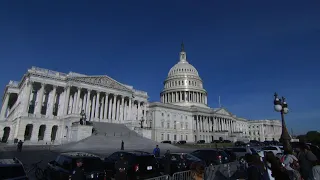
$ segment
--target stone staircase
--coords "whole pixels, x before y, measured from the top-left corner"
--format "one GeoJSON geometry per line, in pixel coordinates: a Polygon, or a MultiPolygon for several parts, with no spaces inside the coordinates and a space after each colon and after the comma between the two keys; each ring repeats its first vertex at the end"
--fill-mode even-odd
{"type": "Polygon", "coordinates": [[[143,137],[134,131],[129,129],[123,124],[106,123],[100,122],[94,122],[93,125],[97,133],[85,139],[78,142],[63,145],[58,148],[61,151],[84,151],[97,153],[101,153],[119,150],[121,149],[121,142],[124,141],[124,150],[142,150],[150,152],[154,149],[156,145],[159,145],[163,152],[168,149],[173,150],[177,150],[181,148],[168,144],[161,144],[155,141],[143,137]]]}

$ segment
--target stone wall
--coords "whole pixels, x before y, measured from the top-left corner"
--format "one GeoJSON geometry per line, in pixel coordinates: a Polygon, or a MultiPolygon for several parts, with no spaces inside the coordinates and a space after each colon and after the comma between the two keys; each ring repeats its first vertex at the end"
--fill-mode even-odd
{"type": "Polygon", "coordinates": [[[71,141],[74,142],[82,140],[91,136],[92,134],[92,128],[94,127],[90,126],[88,126],[77,124],[75,124],[71,126],[71,141]]]}

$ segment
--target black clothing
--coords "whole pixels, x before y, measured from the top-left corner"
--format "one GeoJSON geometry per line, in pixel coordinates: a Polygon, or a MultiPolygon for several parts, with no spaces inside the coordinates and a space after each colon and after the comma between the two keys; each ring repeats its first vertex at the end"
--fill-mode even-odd
{"type": "Polygon", "coordinates": [[[290,177],[288,171],[281,165],[275,165],[271,164],[271,168],[272,178],[273,176],[275,180],[290,180],[290,177]]]}
{"type": "Polygon", "coordinates": [[[126,180],[127,178],[128,162],[126,160],[122,159],[121,159],[115,163],[115,168],[116,172],[115,176],[115,180],[126,180]]]}
{"type": "Polygon", "coordinates": [[[17,145],[17,149],[19,153],[20,152],[22,151],[22,147],[23,143],[22,141],[19,141],[17,145]]]}
{"type": "Polygon", "coordinates": [[[262,178],[261,170],[262,172],[263,170],[263,169],[256,166],[249,166],[247,170],[248,177],[247,180],[261,180],[262,178]]]}
{"type": "Polygon", "coordinates": [[[122,140],[121,146],[121,150],[124,150],[124,142],[122,140]]]}
{"type": "Polygon", "coordinates": [[[318,159],[317,158],[311,151],[307,151],[305,152],[303,151],[299,153],[297,158],[298,158],[301,169],[300,167],[301,177],[302,175],[303,179],[308,180],[310,175],[312,171],[313,163],[314,162],[318,159]]]}
{"type": "Polygon", "coordinates": [[[169,175],[170,174],[171,166],[171,154],[170,153],[166,153],[164,156],[164,174],[169,175]]]}
{"type": "Polygon", "coordinates": [[[71,180],[84,180],[86,179],[83,168],[81,167],[76,167],[72,173],[71,180]]]}

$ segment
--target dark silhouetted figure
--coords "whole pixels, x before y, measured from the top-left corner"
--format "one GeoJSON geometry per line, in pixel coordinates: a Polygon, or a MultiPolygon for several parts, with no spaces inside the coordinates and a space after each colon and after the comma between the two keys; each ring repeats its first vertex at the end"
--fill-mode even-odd
{"type": "Polygon", "coordinates": [[[17,145],[17,151],[20,152],[22,151],[23,142],[20,140],[17,145]]]}
{"type": "Polygon", "coordinates": [[[169,150],[168,149],[164,156],[164,174],[166,175],[170,175],[171,167],[171,155],[169,150]]]}
{"type": "Polygon", "coordinates": [[[116,173],[115,176],[115,180],[126,180],[127,178],[128,163],[124,158],[124,156],[121,152],[120,156],[120,160],[118,160],[115,164],[116,173]]]}
{"type": "Polygon", "coordinates": [[[288,172],[283,166],[278,158],[276,157],[275,156],[273,152],[266,152],[265,155],[266,161],[271,164],[271,166],[272,178],[273,176],[275,180],[290,180],[290,177],[288,172]]]}
{"type": "Polygon", "coordinates": [[[314,164],[317,160],[317,157],[310,151],[308,145],[304,143],[300,143],[299,146],[300,151],[297,157],[300,165],[301,169],[300,168],[301,175],[304,180],[308,180],[310,175],[311,173],[312,175],[312,168],[314,164]]]}
{"type": "Polygon", "coordinates": [[[121,146],[121,150],[124,150],[124,143],[122,139],[121,146]]]}
{"type": "Polygon", "coordinates": [[[73,171],[71,176],[71,180],[84,180],[86,179],[85,174],[83,168],[83,160],[81,159],[77,159],[76,162],[76,167],[73,171]]]}

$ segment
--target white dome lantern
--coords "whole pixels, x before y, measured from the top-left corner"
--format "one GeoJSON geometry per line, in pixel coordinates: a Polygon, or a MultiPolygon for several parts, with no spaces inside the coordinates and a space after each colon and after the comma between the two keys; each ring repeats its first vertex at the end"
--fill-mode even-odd
{"type": "Polygon", "coordinates": [[[278,105],[274,105],[274,107],[275,111],[280,112],[282,109],[282,107],[279,103],[278,105]]]}
{"type": "Polygon", "coordinates": [[[164,88],[160,95],[162,103],[167,103],[184,106],[190,106],[194,105],[196,106],[207,107],[207,93],[205,89],[203,89],[203,85],[202,80],[199,76],[198,72],[195,67],[190,64],[187,60],[186,53],[184,49],[184,44],[182,43],[181,45],[180,58],[178,63],[173,66],[170,70],[166,79],[164,82],[164,88]]]}

